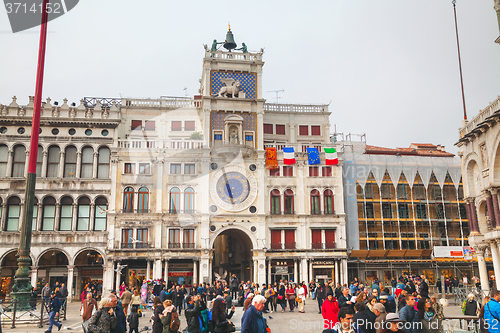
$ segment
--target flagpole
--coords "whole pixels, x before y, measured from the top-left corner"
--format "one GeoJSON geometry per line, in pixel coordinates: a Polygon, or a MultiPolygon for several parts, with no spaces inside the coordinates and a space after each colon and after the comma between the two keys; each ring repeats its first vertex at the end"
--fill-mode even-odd
{"type": "Polygon", "coordinates": [[[460,76],[461,88],[463,105],[464,119],[465,120],[467,120],[466,108],[464,90],[462,73],[461,58],[459,42],[458,29],[457,21],[456,8],[456,0],[453,0],[452,3],[453,4],[454,16],[456,35],[457,44],[458,56],[459,68],[460,76]]]}
{"type": "Polygon", "coordinates": [[[30,255],[32,231],[33,209],[36,179],[36,171],[40,122],[42,93],[44,73],[46,43],[48,14],[46,9],[50,0],[43,0],[41,11],[41,24],[36,84],[34,109],[32,121],[28,173],[26,181],[24,206],[25,212],[22,220],[20,236],[20,242],[18,250],[18,268],[15,274],[15,279],[12,291],[13,304],[17,303],[17,310],[30,310],[30,297],[32,286],[29,278],[31,259],[30,255]]]}

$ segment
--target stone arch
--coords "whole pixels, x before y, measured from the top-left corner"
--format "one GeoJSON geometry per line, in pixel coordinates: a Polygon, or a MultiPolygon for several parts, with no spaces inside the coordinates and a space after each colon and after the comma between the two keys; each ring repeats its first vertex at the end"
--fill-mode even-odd
{"type": "Polygon", "coordinates": [[[228,231],[232,229],[241,231],[246,234],[246,235],[250,240],[252,244],[252,249],[257,249],[257,240],[254,236],[249,229],[240,226],[234,225],[230,226],[232,227],[224,227],[220,228],[211,236],[210,241],[209,248],[213,248],[216,238],[221,234],[226,231],[228,231]]]}
{"type": "Polygon", "coordinates": [[[482,188],[482,179],[479,165],[475,159],[470,159],[466,165],[465,171],[466,175],[467,183],[468,196],[473,197],[480,195],[482,188]]]}
{"type": "Polygon", "coordinates": [[[66,257],[69,263],[74,261],[74,259],[65,249],[61,248],[53,247],[51,247],[44,250],[40,253],[36,259],[36,266],[39,266],[40,260],[45,254],[51,251],[58,251],[64,254],[66,257]]]}
{"type": "Polygon", "coordinates": [[[484,232],[488,230],[490,224],[488,222],[487,215],[488,217],[486,200],[485,199],[481,200],[477,203],[477,219],[479,230],[480,232],[484,232]]]}
{"type": "Polygon", "coordinates": [[[103,263],[104,267],[107,263],[107,261],[106,256],[103,250],[93,247],[86,247],[80,249],[75,253],[73,258],[69,262],[70,265],[75,265],[75,261],[78,256],[82,253],[86,251],[93,251],[97,252],[102,256],[103,260],[103,263]]]}
{"type": "MultiPolygon", "coordinates": [[[[0,267],[2,266],[5,258],[10,254],[19,250],[15,248],[13,249],[7,250],[7,251],[3,253],[0,257],[0,267]]],[[[30,252],[30,256],[33,264],[35,263],[35,259],[33,255],[34,254],[30,252]]]]}

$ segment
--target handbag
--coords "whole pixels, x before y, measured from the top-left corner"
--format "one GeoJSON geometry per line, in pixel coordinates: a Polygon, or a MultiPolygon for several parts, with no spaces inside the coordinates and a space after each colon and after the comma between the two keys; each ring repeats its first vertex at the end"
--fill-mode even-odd
{"type": "Polygon", "coordinates": [[[290,300],[295,300],[296,297],[295,294],[291,294],[289,297],[290,300]]]}
{"type": "Polygon", "coordinates": [[[300,297],[297,298],[297,303],[302,303],[302,298],[300,297]]]}
{"type": "Polygon", "coordinates": [[[282,300],[283,298],[283,296],[282,295],[278,295],[277,298],[278,300],[282,300]]]}

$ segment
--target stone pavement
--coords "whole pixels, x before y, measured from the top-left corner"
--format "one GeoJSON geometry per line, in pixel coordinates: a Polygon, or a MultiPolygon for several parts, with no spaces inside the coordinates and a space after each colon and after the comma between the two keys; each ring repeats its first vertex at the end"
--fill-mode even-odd
{"type": "MultiPolygon", "coordinates": [[[[298,308],[291,312],[287,310],[282,314],[278,304],[278,312],[264,314],[272,333],[291,333],[295,332],[308,333],[318,333],[322,332],[322,317],[318,312],[317,302],[307,298],[305,306],[305,313],[298,313],[298,308]]],[[[61,321],[63,327],[60,332],[74,332],[83,333],[82,322],[79,312],[80,306],[79,302],[73,302],[68,305],[67,321],[61,321]]],[[[11,324],[2,324],[2,328],[3,332],[21,333],[40,333],[47,330],[47,325],[42,328],[38,328],[37,325],[18,325],[15,329],[11,329],[11,324]]],[[[231,321],[235,324],[237,328],[241,327],[241,319],[243,312],[241,307],[237,307],[234,315],[231,321]]],[[[144,316],[140,320],[140,328],[147,326],[151,327],[151,322],[149,321],[152,311],[144,311],[144,316]]],[[[445,308],[445,315],[453,315],[451,316],[461,315],[461,310],[459,306],[450,306],[445,308]]],[[[187,327],[183,310],[180,317],[181,321],[181,329],[187,327]]],[[[58,332],[55,326],[53,332],[58,332]]]]}

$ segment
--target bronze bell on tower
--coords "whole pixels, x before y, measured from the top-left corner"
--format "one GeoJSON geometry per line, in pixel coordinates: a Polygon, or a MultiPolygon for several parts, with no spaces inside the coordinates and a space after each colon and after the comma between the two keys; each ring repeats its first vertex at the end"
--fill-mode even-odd
{"type": "Polygon", "coordinates": [[[234,37],[230,27],[229,25],[229,29],[226,35],[225,44],[224,42],[223,47],[230,51],[233,49],[235,49],[237,45],[234,40],[234,37]]]}

